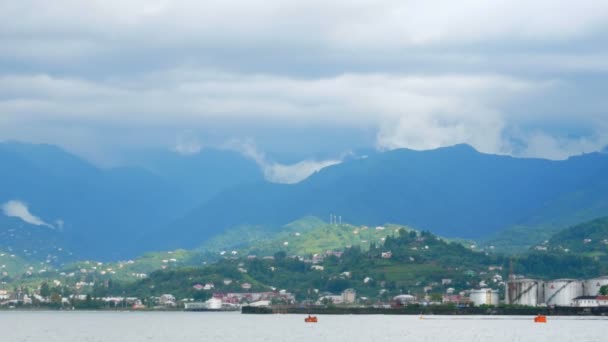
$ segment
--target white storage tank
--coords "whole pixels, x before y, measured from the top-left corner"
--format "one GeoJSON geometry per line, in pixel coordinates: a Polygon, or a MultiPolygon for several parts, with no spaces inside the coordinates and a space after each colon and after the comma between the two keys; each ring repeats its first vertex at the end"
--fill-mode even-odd
{"type": "Polygon", "coordinates": [[[505,295],[507,304],[515,305],[536,306],[544,303],[544,281],[533,279],[517,279],[508,281],[505,295]]]}
{"type": "Polygon", "coordinates": [[[484,288],[485,289],[475,289],[470,291],[470,299],[472,303],[476,306],[487,305],[497,306],[500,304],[499,299],[499,292],[496,290],[484,288]]]}
{"type": "Polygon", "coordinates": [[[600,288],[603,286],[608,286],[608,276],[602,276],[604,277],[600,277],[587,280],[584,283],[584,295],[587,296],[598,296],[599,294],[600,288]]]}
{"type": "Polygon", "coordinates": [[[583,295],[583,282],[575,279],[556,279],[558,280],[547,281],[545,288],[545,303],[549,306],[573,306],[573,299],[583,295]]]}
{"type": "Polygon", "coordinates": [[[220,310],[222,307],[222,300],[218,298],[213,297],[211,298],[205,302],[208,310],[220,310]]]}

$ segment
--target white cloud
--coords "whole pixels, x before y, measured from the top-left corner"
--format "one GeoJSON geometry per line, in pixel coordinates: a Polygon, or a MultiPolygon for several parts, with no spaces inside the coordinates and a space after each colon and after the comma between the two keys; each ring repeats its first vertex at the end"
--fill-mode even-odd
{"type": "Polygon", "coordinates": [[[523,157],[531,157],[555,159],[565,159],[573,155],[598,151],[608,145],[608,134],[604,133],[600,135],[591,137],[583,137],[566,139],[549,135],[543,132],[531,132],[526,139],[527,146],[521,154],[523,157]]]}
{"type": "Polygon", "coordinates": [[[255,161],[262,170],[266,179],[271,182],[289,184],[297,183],[305,179],[314,173],[326,167],[341,163],[342,159],[333,159],[317,161],[318,160],[305,160],[292,164],[285,164],[269,161],[265,154],[257,149],[255,145],[251,142],[231,141],[223,147],[238,151],[247,157],[255,161]]]}
{"type": "MultiPolygon", "coordinates": [[[[9,94],[8,99],[0,99],[0,106],[5,122],[0,128],[0,136],[26,139],[37,122],[47,127],[55,123],[69,122],[71,126],[90,125],[130,127],[139,130],[176,126],[186,128],[174,147],[176,152],[188,154],[200,152],[201,144],[191,132],[197,128],[220,123],[229,125],[240,122],[278,124],[284,126],[298,126],[312,124],[340,127],[377,127],[377,144],[378,149],[408,148],[425,149],[467,142],[481,151],[492,153],[511,153],[513,149],[504,135],[505,128],[525,125],[531,118],[506,108],[513,103],[533,97],[541,97],[563,86],[563,82],[519,78],[493,74],[459,74],[425,75],[372,73],[351,73],[331,77],[307,79],[263,74],[251,75],[187,68],[142,75],[125,80],[115,79],[97,82],[43,75],[13,76],[0,77],[0,93],[9,94]],[[13,136],[21,132],[24,136],[13,136]]],[[[290,178],[286,173],[303,175],[336,161],[304,161],[290,167],[270,164],[258,158],[268,177],[283,182],[291,182],[301,176],[290,178]]],[[[535,121],[568,120],[574,122],[595,122],[597,130],[608,124],[608,117],[598,117],[593,111],[563,118],[563,112],[550,112],[534,114],[535,121]]],[[[568,147],[561,154],[582,152],[575,148],[601,148],[607,141],[601,137],[585,145],[564,143],[557,146],[568,147]]],[[[523,154],[555,157],[554,147],[542,144],[523,154]],[[542,145],[550,148],[545,155],[541,152],[542,145]]],[[[524,135],[523,139],[532,139],[533,135],[524,135]]]]}
{"type": "Polygon", "coordinates": [[[286,183],[290,184],[299,182],[307,178],[314,173],[319,171],[323,168],[341,163],[341,160],[324,160],[320,161],[312,160],[304,160],[294,164],[284,165],[277,163],[273,163],[265,167],[265,173],[268,180],[279,183],[286,183]]]}
{"type": "Polygon", "coordinates": [[[45,222],[41,219],[30,212],[28,207],[26,203],[16,200],[12,200],[7,202],[2,205],[2,209],[5,215],[11,217],[16,217],[30,224],[38,226],[44,226],[55,229],[53,228],[55,227],[45,222]]]}

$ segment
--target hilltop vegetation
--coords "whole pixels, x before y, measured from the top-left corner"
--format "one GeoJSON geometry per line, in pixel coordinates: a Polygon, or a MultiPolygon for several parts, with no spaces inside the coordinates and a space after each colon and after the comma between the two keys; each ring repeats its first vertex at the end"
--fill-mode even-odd
{"type": "Polygon", "coordinates": [[[577,225],[561,231],[550,238],[545,246],[550,251],[566,253],[576,253],[605,259],[608,255],[608,217],[604,217],[595,220],[577,225]]]}
{"type": "Polygon", "coordinates": [[[216,291],[242,291],[239,286],[246,282],[252,284],[252,290],[265,291],[273,289],[287,289],[295,292],[298,297],[303,299],[310,295],[310,291],[339,293],[347,288],[355,288],[364,296],[376,297],[384,293],[388,295],[411,292],[421,292],[423,287],[433,284],[441,293],[448,285],[463,288],[474,286],[482,279],[492,283],[494,273],[488,273],[488,266],[504,262],[501,258],[470,250],[458,243],[446,241],[427,232],[399,229],[395,235],[386,235],[383,246],[371,242],[366,251],[359,246],[346,248],[341,255],[328,254],[324,260],[313,266],[310,255],[304,255],[299,258],[289,257],[285,251],[279,251],[270,258],[229,258],[221,259],[215,264],[197,268],[185,268],[174,270],[163,270],[152,273],[148,279],[139,281],[127,287],[128,291],[144,295],[157,295],[167,291],[186,296],[193,296],[198,292],[191,287],[197,284],[214,283],[216,291]],[[440,285],[443,278],[451,278],[452,284],[440,285]],[[228,286],[223,283],[225,278],[232,280],[228,286]],[[387,252],[393,255],[387,257],[387,252]]]}
{"type": "Polygon", "coordinates": [[[386,237],[395,234],[400,229],[406,229],[408,228],[392,225],[376,227],[358,226],[347,224],[329,224],[321,221],[319,225],[303,227],[299,225],[286,225],[284,230],[276,234],[273,238],[257,241],[245,247],[241,251],[244,253],[254,255],[272,255],[277,251],[284,251],[289,255],[304,255],[322,253],[333,250],[339,250],[353,246],[357,246],[365,250],[369,249],[370,244],[383,244],[386,237]]]}

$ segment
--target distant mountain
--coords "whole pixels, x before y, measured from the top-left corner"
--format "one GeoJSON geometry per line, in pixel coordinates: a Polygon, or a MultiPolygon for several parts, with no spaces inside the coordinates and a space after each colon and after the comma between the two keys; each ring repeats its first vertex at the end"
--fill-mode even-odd
{"type": "Polygon", "coordinates": [[[281,225],[305,216],[329,217],[331,213],[342,216],[342,220],[355,224],[373,225],[385,222],[394,222],[430,230],[444,236],[480,239],[511,226],[549,218],[555,215],[561,220],[588,219],[607,209],[608,193],[603,190],[606,183],[604,175],[608,173],[608,155],[600,153],[585,154],[562,161],[517,158],[479,153],[466,144],[428,151],[395,150],[349,161],[323,169],[300,183],[291,185],[264,183],[244,185],[227,190],[170,225],[159,233],[167,237],[167,246],[191,247],[228,228],[240,225],[281,225]]]}
{"type": "Polygon", "coordinates": [[[25,258],[35,260],[44,260],[55,265],[68,261],[73,260],[73,256],[67,248],[64,240],[65,236],[57,230],[44,226],[39,226],[27,223],[17,218],[0,215],[0,250],[25,258]]]}
{"type": "MultiPolygon", "coordinates": [[[[160,178],[142,169],[120,169],[102,170],[81,159],[54,146],[13,143],[0,144],[0,163],[3,167],[0,171],[0,205],[13,201],[19,201],[25,204],[30,212],[49,225],[40,231],[55,229],[59,232],[66,247],[83,256],[113,257],[128,254],[132,248],[136,254],[144,250],[132,245],[133,239],[148,227],[168,222],[187,209],[182,195],[160,178]]],[[[45,239],[45,234],[34,234],[31,238],[45,239]]],[[[10,244],[14,241],[2,241],[1,244],[10,244]]]]}
{"type": "Polygon", "coordinates": [[[0,240],[0,247],[13,247],[33,253],[31,246],[60,245],[82,258],[113,259],[138,255],[163,241],[143,241],[137,239],[148,231],[167,224],[220,191],[240,183],[263,179],[260,170],[254,163],[231,152],[209,151],[186,157],[162,152],[147,155],[145,161],[133,162],[133,166],[108,169],[102,169],[55,146],[48,145],[9,142],[0,144],[0,208],[10,201],[18,201],[46,225],[28,224],[16,217],[9,218],[0,210],[0,234],[4,239],[0,240]]]}
{"type": "Polygon", "coordinates": [[[178,188],[192,201],[198,204],[205,202],[225,189],[242,184],[255,183],[264,181],[264,176],[258,165],[253,161],[244,157],[239,153],[227,150],[203,149],[199,153],[186,155],[182,155],[171,151],[147,151],[135,153],[130,157],[129,164],[141,167],[161,177],[178,188]]]}
{"type": "Polygon", "coordinates": [[[604,175],[608,173],[608,168],[594,176],[584,181],[578,189],[565,193],[546,203],[527,219],[515,225],[497,232],[486,239],[484,243],[487,246],[494,246],[496,251],[511,253],[521,253],[533,246],[546,241],[559,231],[571,226],[603,216],[608,215],[608,178],[604,175]]]}
{"type": "Polygon", "coordinates": [[[446,237],[460,237],[480,240],[501,232],[536,243],[524,234],[532,226],[538,236],[548,236],[559,228],[608,214],[608,153],[591,153],[561,161],[525,159],[479,153],[469,146],[461,145],[428,151],[398,150],[345,159],[343,163],[325,168],[297,184],[277,184],[265,182],[257,164],[233,152],[203,149],[200,153],[186,156],[161,151],[142,153],[130,159],[130,167],[102,169],[55,146],[17,143],[0,143],[0,206],[18,200],[38,221],[26,224],[14,215],[9,219],[0,209],[0,249],[9,247],[29,253],[48,242],[79,257],[107,260],[137,256],[146,251],[196,247],[230,228],[260,230],[247,235],[253,237],[276,232],[285,225],[303,217],[314,216],[327,220],[330,214],[341,216],[343,222],[372,226],[391,222],[425,229],[446,237]]]}

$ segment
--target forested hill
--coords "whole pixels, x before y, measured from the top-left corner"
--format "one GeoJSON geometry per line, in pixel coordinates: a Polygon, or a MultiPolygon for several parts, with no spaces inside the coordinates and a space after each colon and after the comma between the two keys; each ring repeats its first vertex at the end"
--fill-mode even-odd
{"type": "Polygon", "coordinates": [[[604,257],[608,256],[608,217],[604,217],[577,225],[559,232],[550,239],[546,247],[550,250],[555,251],[559,251],[573,253],[581,253],[589,255],[604,257]]]}
{"type": "Polygon", "coordinates": [[[555,224],[578,222],[608,213],[608,192],[602,191],[608,169],[608,154],[592,153],[560,161],[525,159],[479,153],[466,144],[428,151],[396,150],[372,155],[366,158],[352,160],[324,169],[298,184],[290,185],[264,183],[235,187],[222,193],[170,225],[161,234],[168,237],[173,246],[192,246],[228,228],[244,224],[255,225],[282,225],[304,216],[328,217],[331,213],[342,216],[345,221],[372,226],[384,222],[395,222],[429,230],[442,236],[480,239],[514,225],[556,220],[555,224]]]}

